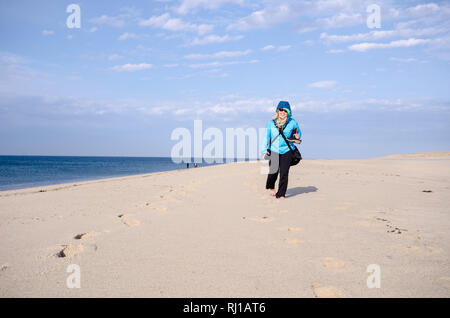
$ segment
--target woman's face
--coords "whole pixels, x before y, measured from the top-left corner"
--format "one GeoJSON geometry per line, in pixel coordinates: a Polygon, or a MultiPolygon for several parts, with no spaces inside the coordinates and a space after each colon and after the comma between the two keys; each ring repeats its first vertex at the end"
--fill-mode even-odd
{"type": "Polygon", "coordinates": [[[278,112],[279,118],[283,120],[287,117],[287,112],[283,109],[279,109],[278,112]]]}

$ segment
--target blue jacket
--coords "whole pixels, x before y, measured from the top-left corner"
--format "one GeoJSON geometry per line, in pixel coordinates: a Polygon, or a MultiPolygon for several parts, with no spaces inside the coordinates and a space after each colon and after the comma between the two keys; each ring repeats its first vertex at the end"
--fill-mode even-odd
{"type": "MultiPolygon", "coordinates": [[[[281,154],[285,154],[290,150],[284,139],[281,135],[279,136],[279,132],[273,120],[270,120],[267,124],[263,138],[261,150],[262,153],[266,153],[269,145],[270,140],[276,139],[271,145],[270,150],[277,153],[281,154]]],[[[283,131],[286,138],[290,139],[293,132],[296,128],[299,135],[300,140],[301,138],[301,131],[298,124],[295,119],[289,117],[287,120],[287,124],[283,131]]],[[[295,143],[289,142],[291,148],[295,147],[295,143]]]]}

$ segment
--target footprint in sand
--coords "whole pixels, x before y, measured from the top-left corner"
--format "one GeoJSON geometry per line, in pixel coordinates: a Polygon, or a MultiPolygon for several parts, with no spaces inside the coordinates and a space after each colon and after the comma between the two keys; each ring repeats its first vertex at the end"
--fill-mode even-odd
{"type": "Polygon", "coordinates": [[[276,213],[285,214],[289,212],[287,209],[273,209],[272,211],[276,213]]]}
{"type": "Polygon", "coordinates": [[[169,209],[165,206],[156,206],[158,207],[153,207],[153,209],[157,210],[159,212],[164,212],[168,210],[169,209]]]}
{"type": "Polygon", "coordinates": [[[256,222],[265,223],[271,222],[275,219],[274,218],[265,216],[261,217],[254,217],[246,218],[248,217],[243,217],[243,219],[245,219],[256,222]]]}
{"type": "Polygon", "coordinates": [[[387,233],[399,234],[403,234],[405,236],[413,239],[417,241],[421,240],[420,236],[416,234],[412,233],[405,233],[409,230],[402,228],[397,227],[394,225],[392,225],[392,222],[385,218],[381,217],[375,217],[375,220],[379,221],[384,223],[387,229],[387,233]]]}
{"type": "Polygon", "coordinates": [[[164,199],[162,200],[173,202],[173,201],[177,201],[179,200],[171,196],[167,195],[160,195],[160,198],[164,199]]]}
{"type": "Polygon", "coordinates": [[[298,245],[303,242],[299,240],[294,238],[284,238],[284,241],[287,246],[294,246],[298,245]]]}
{"type": "Polygon", "coordinates": [[[71,257],[78,254],[83,252],[84,248],[83,245],[79,244],[81,245],[69,245],[64,247],[57,255],[57,256],[62,258],[67,257],[71,257]]]}
{"type": "Polygon", "coordinates": [[[345,263],[344,262],[334,258],[330,257],[324,257],[320,259],[322,263],[323,266],[327,268],[340,268],[344,267],[345,263]]]}
{"type": "Polygon", "coordinates": [[[411,253],[430,254],[440,254],[444,252],[445,251],[441,248],[432,246],[423,246],[413,245],[409,245],[400,249],[404,252],[411,253]]]}
{"type": "Polygon", "coordinates": [[[77,240],[90,238],[93,237],[94,237],[100,234],[101,233],[95,232],[88,232],[84,233],[78,234],[73,238],[77,240]]]}
{"type": "Polygon", "coordinates": [[[174,191],[175,193],[176,194],[180,196],[185,197],[187,193],[184,191],[180,190],[176,190],[174,191]]]}
{"type": "Polygon", "coordinates": [[[151,208],[160,212],[164,212],[168,210],[169,209],[165,206],[162,206],[154,205],[151,203],[146,203],[146,206],[150,206],[151,208]]]}
{"type": "Polygon", "coordinates": [[[417,241],[420,241],[421,239],[421,237],[419,235],[411,233],[407,234],[406,235],[406,236],[413,239],[417,241]]]}
{"type": "Polygon", "coordinates": [[[343,293],[333,286],[323,286],[323,287],[319,284],[313,284],[312,286],[315,297],[320,298],[339,298],[343,297],[343,293]]]}
{"type": "Polygon", "coordinates": [[[126,225],[131,227],[140,225],[140,221],[133,218],[132,219],[132,214],[122,214],[117,217],[121,218],[122,222],[126,225]]]}

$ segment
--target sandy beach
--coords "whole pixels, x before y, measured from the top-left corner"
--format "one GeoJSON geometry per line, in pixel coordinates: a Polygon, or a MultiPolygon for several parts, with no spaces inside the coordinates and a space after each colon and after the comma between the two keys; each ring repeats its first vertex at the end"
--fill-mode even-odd
{"type": "Polygon", "coordinates": [[[450,297],[450,152],[392,156],[362,160],[305,160],[291,169],[286,200],[275,200],[265,189],[265,175],[259,172],[267,162],[244,162],[182,170],[0,192],[0,297],[450,297]],[[72,264],[79,265],[81,288],[68,288],[66,282],[68,276],[67,267],[72,264]],[[380,288],[368,288],[367,279],[371,274],[366,270],[371,263],[380,267],[380,288]]]}

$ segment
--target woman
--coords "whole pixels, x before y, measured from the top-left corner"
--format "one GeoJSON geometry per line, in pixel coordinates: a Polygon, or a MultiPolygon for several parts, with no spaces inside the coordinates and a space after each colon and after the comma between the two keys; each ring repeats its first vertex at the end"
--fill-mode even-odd
{"type": "MultiPolygon", "coordinates": [[[[267,123],[266,129],[264,134],[262,150],[263,156],[270,155],[269,166],[270,167],[265,189],[269,189],[271,195],[275,196],[278,199],[285,199],[288,182],[288,177],[292,155],[290,150],[286,142],[279,132],[280,127],[283,131],[284,135],[289,141],[293,137],[298,140],[301,138],[301,132],[297,122],[291,116],[291,110],[289,102],[285,101],[280,101],[277,107],[275,115],[272,120],[267,123]],[[275,184],[279,172],[280,178],[277,192],[275,192],[275,184]]],[[[288,141],[292,150],[295,146],[293,142],[288,141]]]]}

